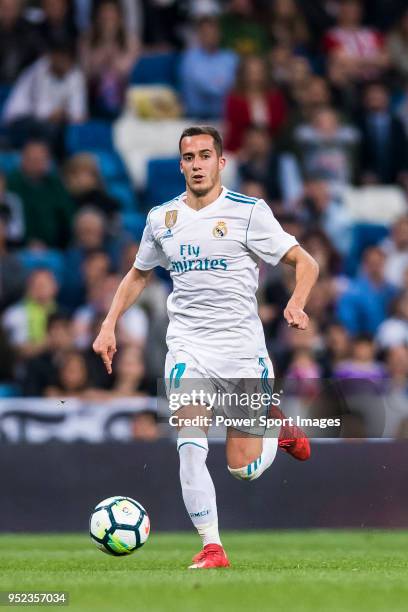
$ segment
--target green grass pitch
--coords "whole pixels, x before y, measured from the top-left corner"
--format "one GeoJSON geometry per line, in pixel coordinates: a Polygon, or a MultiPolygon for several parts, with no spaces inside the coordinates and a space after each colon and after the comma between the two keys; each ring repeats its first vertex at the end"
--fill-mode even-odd
{"type": "Polygon", "coordinates": [[[0,590],[29,591],[61,590],[69,592],[69,606],[47,606],[55,610],[108,610],[115,612],[132,610],[178,612],[211,612],[215,610],[255,612],[259,611],[322,612],[337,611],[404,612],[408,611],[408,531],[334,531],[234,532],[222,534],[232,565],[231,569],[187,571],[186,567],[199,547],[199,538],[192,534],[163,534],[153,532],[146,545],[129,557],[110,557],[97,550],[85,534],[41,535],[8,534],[0,536],[0,590]]]}

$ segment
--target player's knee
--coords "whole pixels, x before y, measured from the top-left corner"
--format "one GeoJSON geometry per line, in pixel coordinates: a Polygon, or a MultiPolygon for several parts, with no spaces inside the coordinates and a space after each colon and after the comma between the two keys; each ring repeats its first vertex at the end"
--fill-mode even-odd
{"type": "Polygon", "coordinates": [[[227,466],[230,473],[234,477],[240,480],[252,481],[258,478],[264,472],[261,468],[261,455],[258,458],[242,467],[234,468],[227,466]]]}

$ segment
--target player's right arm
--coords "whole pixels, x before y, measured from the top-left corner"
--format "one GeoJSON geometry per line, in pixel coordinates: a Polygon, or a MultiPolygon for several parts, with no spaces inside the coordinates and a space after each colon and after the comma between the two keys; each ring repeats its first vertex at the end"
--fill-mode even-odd
{"type": "Polygon", "coordinates": [[[122,280],[116,292],[107,316],[103,322],[99,333],[93,344],[93,350],[100,355],[109,374],[112,372],[112,362],[116,349],[115,327],[117,322],[120,317],[139,297],[146,285],[151,270],[145,271],[132,267],[122,280]]]}
{"type": "Polygon", "coordinates": [[[100,355],[109,374],[112,372],[112,360],[116,350],[115,326],[120,317],[138,298],[144,289],[153,268],[157,266],[168,268],[168,262],[160,246],[155,240],[151,224],[149,213],[134,265],[121,282],[117,290],[108,313],[101,327],[101,329],[93,345],[93,350],[100,355]]]}

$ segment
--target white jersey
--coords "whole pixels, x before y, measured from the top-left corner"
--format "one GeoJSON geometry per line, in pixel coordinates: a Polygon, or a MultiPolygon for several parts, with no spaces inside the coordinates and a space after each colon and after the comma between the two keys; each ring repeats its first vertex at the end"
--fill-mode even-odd
{"type": "Polygon", "coordinates": [[[275,266],[290,248],[298,244],[295,238],[283,230],[265,201],[230,191],[223,187],[220,195],[215,201],[199,210],[194,210],[185,203],[185,193],[162,205],[154,208],[149,212],[146,225],[134,265],[138,269],[146,271],[160,265],[169,270],[173,283],[173,291],[169,297],[167,304],[170,321],[167,334],[167,343],[169,350],[192,350],[213,354],[237,358],[267,357],[262,325],[258,315],[257,299],[255,294],[258,287],[259,258],[275,266]]]}

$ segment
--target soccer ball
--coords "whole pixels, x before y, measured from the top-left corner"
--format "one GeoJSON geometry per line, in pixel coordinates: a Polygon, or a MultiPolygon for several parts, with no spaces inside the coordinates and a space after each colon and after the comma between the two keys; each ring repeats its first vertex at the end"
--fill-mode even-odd
{"type": "Polygon", "coordinates": [[[144,545],[149,535],[150,529],[150,522],[146,510],[136,501],[130,497],[120,496],[114,496],[101,501],[95,508],[90,517],[90,535],[92,540],[101,551],[116,556],[128,555],[144,545]]]}

